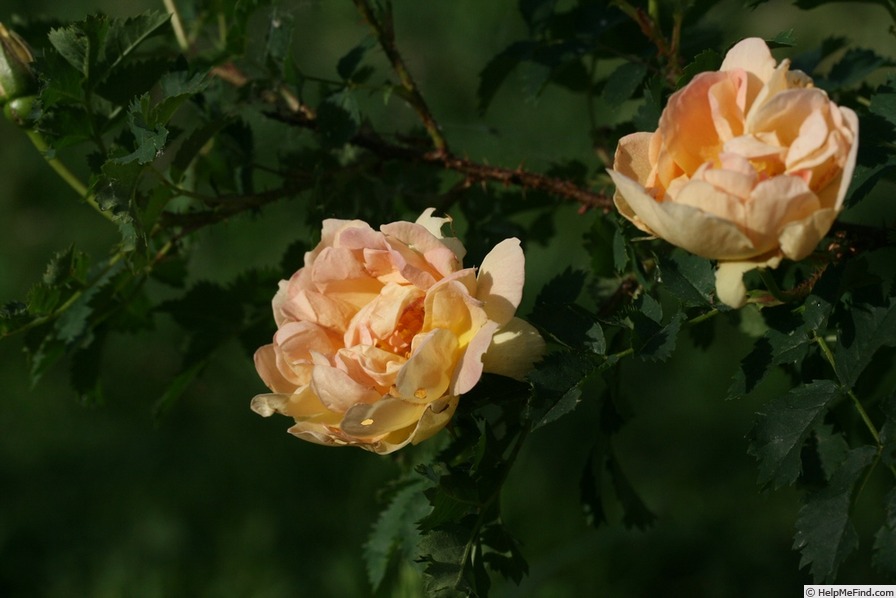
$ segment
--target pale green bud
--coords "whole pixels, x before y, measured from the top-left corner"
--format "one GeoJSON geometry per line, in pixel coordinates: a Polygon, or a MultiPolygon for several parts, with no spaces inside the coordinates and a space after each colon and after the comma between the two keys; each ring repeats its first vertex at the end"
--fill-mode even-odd
{"type": "Polygon", "coordinates": [[[13,31],[8,29],[0,22],[0,104],[4,104],[14,99],[35,94],[37,90],[37,80],[30,66],[34,59],[31,51],[26,42],[13,31]]]}

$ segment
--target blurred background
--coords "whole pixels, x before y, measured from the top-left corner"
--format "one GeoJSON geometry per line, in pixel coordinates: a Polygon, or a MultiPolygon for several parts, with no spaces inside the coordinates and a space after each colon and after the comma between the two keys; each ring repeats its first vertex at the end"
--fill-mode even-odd
{"type": "MultiPolygon", "coordinates": [[[[399,471],[393,459],[354,450],[333,450],[301,442],[288,435],[286,418],[262,419],[248,409],[249,400],[264,389],[249,358],[235,343],[219,351],[205,374],[166,416],[155,420],[151,408],[179,364],[184,341],[165,314],[155,316],[156,331],[112,337],[101,367],[109,391],[103,406],[80,406],[69,388],[66,367],[56,367],[31,388],[19,337],[0,342],[0,596],[369,596],[361,548],[380,508],[377,491],[399,471]]],[[[590,449],[589,430],[594,418],[587,398],[574,414],[532,435],[509,480],[504,506],[506,522],[521,542],[531,570],[521,586],[495,579],[494,596],[668,595],[709,596],[743,595],[796,596],[808,578],[791,546],[799,500],[792,490],[761,494],[745,436],[762,401],[786,386],[774,376],[747,400],[723,402],[730,377],[753,341],[729,321],[717,318],[714,353],[701,352],[683,334],[674,357],[665,364],[628,363],[623,371],[633,419],[616,437],[615,453],[657,520],[648,530],[627,530],[613,512],[609,526],[597,531],[586,527],[579,504],[579,475],[590,449]]],[[[562,90],[549,87],[537,102],[520,101],[525,72],[510,76],[485,116],[476,112],[477,75],[489,58],[526,33],[515,0],[460,0],[438,4],[395,0],[397,40],[456,153],[484,162],[542,170],[555,160],[577,159],[593,168],[584,105],[562,90]]],[[[0,302],[23,298],[54,253],[72,244],[100,260],[119,238],[116,229],[79,202],[69,188],[54,175],[21,132],[4,120],[0,125],[0,302]]],[[[738,2],[720,2],[705,21],[708,29],[720,28],[726,43],[751,35],[769,38],[792,27],[800,48],[809,49],[834,31],[891,56],[895,53],[884,10],[869,4],[845,3],[807,12],[773,1],[750,13],[738,2]]],[[[305,231],[300,211],[284,202],[199,234],[188,280],[228,281],[248,267],[276,264],[286,247],[305,231]]],[[[368,33],[350,1],[298,1],[281,3],[297,20],[296,59],[305,72],[333,77],[336,61],[368,33]]],[[[528,305],[559,264],[586,265],[589,259],[580,237],[600,214],[578,214],[575,205],[557,205],[555,245],[527,247],[528,305]]],[[[8,23],[14,14],[76,20],[97,11],[124,17],[163,4],[152,0],[2,0],[0,19],[8,23]]],[[[876,578],[868,567],[870,546],[864,545],[842,567],[841,583],[868,583],[876,578]]],[[[850,218],[893,218],[893,207],[881,190],[850,218]]],[[[383,113],[407,121],[414,116],[394,101],[383,113]]],[[[860,508],[855,523],[865,531],[860,508]]]]}

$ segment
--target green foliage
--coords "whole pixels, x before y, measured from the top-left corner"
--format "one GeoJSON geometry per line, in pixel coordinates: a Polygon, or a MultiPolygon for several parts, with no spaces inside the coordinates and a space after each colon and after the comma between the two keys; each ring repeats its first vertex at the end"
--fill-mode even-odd
{"type": "MultiPolygon", "coordinates": [[[[861,145],[843,219],[805,260],[749,277],[750,304],[738,312],[718,302],[714,262],[649,238],[613,212],[612,183],[607,174],[621,136],[655,129],[668,97],[701,73],[719,69],[731,34],[712,32],[711,2],[570,2],[519,0],[518,17],[489,53],[470,58],[426,56],[413,17],[435,8],[356,0],[361,17],[322,44],[297,7],[260,0],[238,2],[178,0],[175,15],[153,10],[127,19],[94,14],[74,23],[31,24],[40,91],[26,119],[11,117],[100,225],[118,231],[110,242],[104,232],[55,253],[41,278],[0,307],[0,337],[20,339],[32,387],[61,367],[73,393],[83,404],[127,403],[110,363],[124,338],[161,338],[170,367],[149,382],[155,416],[191,411],[230,346],[250,371],[253,353],[272,339],[271,301],[279,282],[301,268],[324,218],[360,218],[373,225],[414,217],[429,206],[452,216],[471,268],[505,237],[519,238],[529,259],[523,316],[547,341],[546,353],[522,381],[486,374],[461,401],[446,433],[393,459],[396,479],[379,493],[347,484],[338,467],[331,494],[358,492],[383,508],[376,519],[351,523],[370,530],[366,544],[351,553],[362,561],[373,595],[486,595],[499,584],[526,584],[532,558],[516,527],[553,514],[507,512],[515,475],[534,442],[558,446],[557,471],[572,475],[579,527],[614,534],[660,526],[673,508],[660,500],[670,479],[644,481],[629,422],[653,421],[665,435],[690,422],[655,422],[655,407],[636,413],[632,381],[654,381],[670,404],[697,395],[711,431],[720,414],[741,406],[757,413],[743,450],[757,459],[759,487],[771,490],[793,487],[802,500],[793,546],[816,583],[834,583],[858,546],[873,545],[871,563],[885,581],[896,577],[896,410],[892,369],[896,343],[896,291],[891,222],[864,224],[861,210],[877,211],[895,183],[896,78],[882,76],[894,63],[885,51],[833,36],[809,48],[804,27],[779,33],[768,42],[861,119],[861,145]],[[729,404],[717,401],[701,380],[672,380],[683,359],[698,360],[728,383],[729,404]],[[450,71],[457,64],[475,64],[479,79],[461,84],[450,71]],[[549,142],[529,136],[529,127],[550,130],[549,142]],[[575,451],[558,441],[571,428],[575,451]],[[859,500],[871,505],[858,525],[859,500]],[[442,70],[421,73],[432,60],[442,70]]],[[[696,434],[692,445],[668,449],[711,454],[718,439],[696,434]]],[[[736,468],[719,462],[688,484],[699,486],[736,468]]],[[[808,9],[827,2],[806,0],[796,4],[808,9]]],[[[762,0],[744,4],[762,11],[762,0]]]]}

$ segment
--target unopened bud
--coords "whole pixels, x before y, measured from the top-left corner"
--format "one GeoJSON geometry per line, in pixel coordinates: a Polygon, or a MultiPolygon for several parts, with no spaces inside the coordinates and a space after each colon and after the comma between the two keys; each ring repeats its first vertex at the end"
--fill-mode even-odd
{"type": "Polygon", "coordinates": [[[26,42],[13,31],[8,29],[0,22],[0,104],[4,104],[14,99],[35,94],[37,90],[37,80],[30,66],[34,59],[31,51],[26,42]]]}

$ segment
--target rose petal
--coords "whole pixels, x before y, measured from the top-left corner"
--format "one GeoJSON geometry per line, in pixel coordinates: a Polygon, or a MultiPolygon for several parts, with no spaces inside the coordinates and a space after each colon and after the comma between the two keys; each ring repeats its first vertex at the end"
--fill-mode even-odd
{"type": "Polygon", "coordinates": [[[524,379],[535,363],[542,358],[545,348],[545,341],[534,327],[527,322],[519,318],[514,318],[500,328],[494,335],[490,346],[482,358],[484,371],[509,377],[520,380],[524,379]]]}
{"type": "Polygon", "coordinates": [[[482,301],[489,318],[501,325],[505,324],[513,317],[522,297],[522,293],[525,277],[525,261],[519,239],[511,238],[501,242],[488,253],[481,264],[477,278],[478,286],[477,298],[482,301]]]}
{"type": "Polygon", "coordinates": [[[371,388],[363,385],[354,380],[344,371],[337,368],[323,365],[319,365],[313,369],[311,387],[321,402],[328,409],[336,413],[345,413],[349,408],[357,403],[371,403],[380,399],[381,395],[371,388]]]}
{"type": "Polygon", "coordinates": [[[737,259],[749,257],[756,253],[749,238],[733,223],[705,213],[694,207],[667,202],[658,203],[644,191],[640,185],[624,176],[611,170],[609,173],[620,193],[622,193],[639,218],[657,235],[676,245],[700,256],[717,259],[737,259]]]}
{"type": "Polygon", "coordinates": [[[395,389],[398,397],[414,403],[427,403],[442,396],[449,386],[458,347],[457,339],[453,333],[444,329],[437,329],[415,339],[414,353],[401,369],[396,378],[395,389]]]}
{"type": "Polygon", "coordinates": [[[386,397],[372,404],[359,404],[352,407],[347,411],[340,425],[342,431],[357,437],[371,437],[383,435],[416,424],[428,405],[411,403],[397,398],[386,397]]]}
{"type": "Polygon", "coordinates": [[[493,335],[498,328],[498,322],[488,321],[478,330],[465,349],[458,365],[453,372],[449,393],[455,395],[461,395],[472,389],[481,377],[484,368],[483,357],[492,342],[493,335]]]}
{"type": "Polygon", "coordinates": [[[837,215],[837,211],[833,209],[820,209],[803,219],[787,224],[780,232],[779,240],[782,253],[788,258],[797,261],[807,257],[815,248],[830,228],[837,215]]]}

